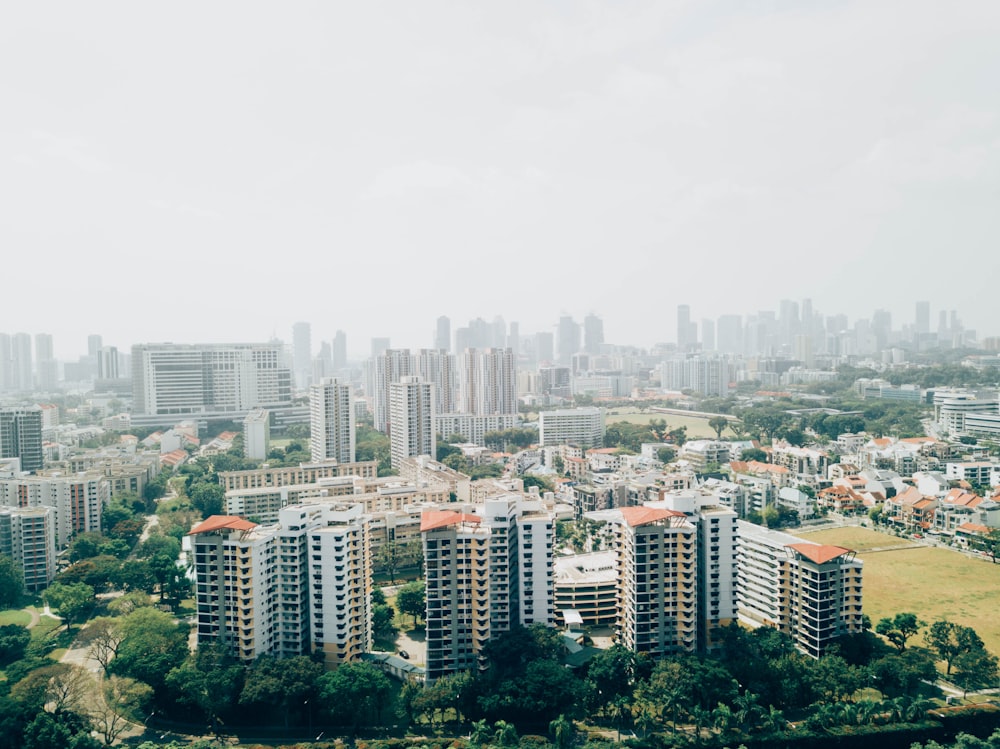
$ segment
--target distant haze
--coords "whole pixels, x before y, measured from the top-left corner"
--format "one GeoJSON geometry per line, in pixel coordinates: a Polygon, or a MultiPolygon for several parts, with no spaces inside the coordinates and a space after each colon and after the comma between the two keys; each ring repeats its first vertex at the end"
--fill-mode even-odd
{"type": "Polygon", "coordinates": [[[811,298],[814,310],[856,318],[887,308],[896,327],[913,321],[915,300],[930,300],[934,327],[938,310],[957,309],[965,327],[996,336],[1000,263],[1000,3],[990,2],[656,2],[343,3],[10,3],[0,21],[0,245],[3,249],[0,332],[52,332],[59,359],[83,354],[91,332],[122,348],[134,341],[290,340],[294,321],[311,320],[313,346],[345,329],[352,354],[366,350],[370,336],[389,336],[394,346],[430,346],[436,316],[449,315],[453,329],[478,316],[520,321],[522,331],[551,330],[561,314],[603,316],[606,341],[644,345],[675,338],[675,305],[690,304],[692,319],[778,308],[778,300],[811,298]]]}

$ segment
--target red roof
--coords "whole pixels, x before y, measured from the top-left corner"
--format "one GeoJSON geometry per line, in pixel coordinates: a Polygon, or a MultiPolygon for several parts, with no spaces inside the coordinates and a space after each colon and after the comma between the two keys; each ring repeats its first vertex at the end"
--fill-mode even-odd
{"type": "Polygon", "coordinates": [[[957,527],[957,530],[962,531],[966,533],[979,534],[985,535],[990,533],[991,529],[988,527],[980,524],[972,523],[965,523],[957,527]]]}
{"type": "Polygon", "coordinates": [[[673,517],[686,517],[684,513],[672,510],[654,508],[643,506],[633,506],[629,507],[624,507],[619,510],[626,523],[631,527],[635,527],[655,522],[662,519],[673,517]]]}
{"type": "Polygon", "coordinates": [[[790,544],[785,548],[792,548],[811,561],[817,564],[823,564],[851,552],[848,548],[830,545],[822,545],[810,543],[800,543],[796,544],[790,544]]]}
{"type": "Polygon", "coordinates": [[[238,516],[212,515],[201,523],[192,529],[187,535],[193,535],[227,529],[230,530],[250,530],[256,527],[257,524],[238,516]]]}
{"type": "Polygon", "coordinates": [[[481,522],[481,518],[472,514],[437,510],[435,511],[426,511],[421,514],[421,532],[442,528],[464,522],[475,523],[477,524],[481,522]]]}

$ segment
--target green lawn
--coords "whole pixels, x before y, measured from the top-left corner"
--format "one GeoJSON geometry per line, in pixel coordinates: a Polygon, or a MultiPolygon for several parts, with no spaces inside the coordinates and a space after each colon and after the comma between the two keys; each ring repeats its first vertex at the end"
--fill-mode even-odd
{"type": "Polygon", "coordinates": [[[903,548],[865,553],[865,549],[879,548],[909,543],[904,539],[862,528],[850,527],[800,534],[806,540],[858,549],[864,564],[864,611],[875,625],[880,618],[902,612],[913,612],[928,624],[936,620],[944,619],[974,628],[992,653],[1000,652],[1000,566],[947,549],[926,547],[903,548]]]}
{"type": "MultiPolygon", "coordinates": [[[[639,413],[633,409],[623,408],[609,409],[605,414],[605,424],[609,425],[618,422],[626,422],[634,424],[648,424],[652,419],[664,420],[670,429],[686,427],[688,439],[710,438],[714,439],[716,435],[715,430],[708,425],[708,419],[695,417],[651,412],[639,413]]],[[[726,429],[722,435],[724,439],[731,439],[735,437],[730,430],[726,429]]]]}
{"type": "Polygon", "coordinates": [[[23,626],[28,626],[31,621],[31,615],[25,610],[18,609],[16,610],[8,610],[0,612],[0,626],[15,624],[23,626]]]}

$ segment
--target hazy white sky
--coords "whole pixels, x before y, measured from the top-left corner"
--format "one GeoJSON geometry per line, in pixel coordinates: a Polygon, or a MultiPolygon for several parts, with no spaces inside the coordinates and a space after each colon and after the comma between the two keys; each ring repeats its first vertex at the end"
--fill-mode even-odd
{"type": "Polygon", "coordinates": [[[690,303],[694,318],[777,308],[778,299],[811,297],[817,310],[867,317],[879,306],[892,310],[894,324],[913,321],[913,300],[930,299],[933,311],[951,307],[982,334],[999,333],[997,286],[1000,275],[1000,2],[932,2],[511,2],[135,3],[6,3],[0,15],[0,245],[3,251],[0,331],[52,332],[60,359],[83,353],[88,332],[122,347],[134,341],[290,340],[293,321],[312,321],[314,345],[344,328],[352,352],[366,351],[370,335],[389,335],[396,346],[429,346],[435,317],[446,313],[457,326],[476,316],[520,321],[522,332],[550,329],[560,314],[601,314],[609,341],[645,345],[674,338],[676,303],[690,303]]]}

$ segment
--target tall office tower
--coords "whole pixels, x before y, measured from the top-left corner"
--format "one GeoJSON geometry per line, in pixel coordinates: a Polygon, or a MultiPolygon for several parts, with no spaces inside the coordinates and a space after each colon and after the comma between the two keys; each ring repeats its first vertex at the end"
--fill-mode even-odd
{"type": "Polygon", "coordinates": [[[56,573],[55,511],[49,507],[15,508],[5,507],[0,509],[0,554],[4,554],[11,558],[21,573],[26,591],[36,593],[46,588],[52,581],[56,573]]]}
{"type": "Polygon", "coordinates": [[[117,348],[113,346],[109,346],[100,348],[96,356],[96,373],[98,379],[105,380],[119,379],[121,375],[119,363],[119,356],[117,348]]]}
{"type": "Polygon", "coordinates": [[[434,348],[440,350],[447,351],[451,351],[451,325],[450,318],[446,316],[441,316],[437,318],[434,339],[434,348]]]}
{"type": "Polygon", "coordinates": [[[690,305],[682,304],[677,306],[677,347],[680,352],[684,352],[696,349],[698,341],[697,336],[697,324],[692,322],[690,318],[690,305]]]}
{"type": "Polygon", "coordinates": [[[301,389],[308,387],[311,373],[312,350],[311,337],[311,327],[309,322],[296,322],[293,326],[293,341],[292,346],[294,379],[296,388],[301,389]]]}
{"type": "Polygon", "coordinates": [[[702,336],[702,350],[708,352],[713,352],[716,350],[715,329],[715,324],[713,320],[707,318],[702,320],[701,324],[702,336]]]}
{"type": "Polygon", "coordinates": [[[12,389],[18,391],[30,391],[33,387],[33,363],[31,339],[30,335],[26,333],[18,333],[13,336],[12,343],[12,370],[13,378],[12,389]]]}
{"type": "Polygon", "coordinates": [[[930,332],[930,303],[927,301],[917,301],[915,315],[915,330],[918,336],[927,336],[930,332]]]}
{"type": "Polygon", "coordinates": [[[42,409],[37,406],[0,408],[0,458],[19,458],[22,471],[33,473],[41,469],[43,465],[42,434],[42,409]]]}
{"type": "Polygon", "coordinates": [[[409,351],[404,349],[387,349],[373,358],[372,377],[370,396],[372,400],[374,423],[374,429],[387,434],[390,427],[389,403],[390,385],[394,382],[398,382],[402,377],[413,375],[413,364],[412,357],[409,351]]]}
{"type": "Polygon", "coordinates": [[[552,332],[540,332],[535,334],[535,359],[537,364],[550,363],[554,363],[554,337],[552,332]]]}
{"type": "Polygon", "coordinates": [[[571,316],[561,316],[557,328],[557,353],[559,364],[569,365],[573,354],[577,353],[580,349],[581,344],[580,339],[581,336],[580,325],[573,320],[571,316]]]}
{"type": "Polygon", "coordinates": [[[781,300],[779,311],[779,346],[789,346],[794,338],[799,333],[799,307],[798,303],[791,300],[781,300]]]}
{"type": "Polygon", "coordinates": [[[255,408],[280,408],[290,406],[292,398],[291,373],[284,363],[284,346],[279,342],[266,343],[208,344],[135,344],[132,348],[133,423],[160,424],[169,425],[188,417],[239,419],[255,408]]]}
{"type": "Polygon", "coordinates": [[[12,388],[13,375],[12,358],[12,344],[11,337],[7,334],[0,333],[0,391],[5,391],[12,388]]]}
{"type": "Polygon", "coordinates": [[[617,627],[621,643],[631,651],[659,658],[678,653],[693,652],[697,649],[697,557],[695,528],[683,512],[642,506],[633,506],[589,513],[584,516],[612,523],[620,584],[617,627]]]}
{"type": "Polygon", "coordinates": [[[376,357],[390,349],[390,337],[373,337],[371,340],[371,356],[376,357]]]}
{"type": "Polygon", "coordinates": [[[56,388],[58,377],[58,365],[54,355],[53,339],[50,334],[40,333],[35,335],[36,382],[39,389],[45,391],[50,391],[56,388]]]}
{"type": "Polygon", "coordinates": [[[791,636],[802,651],[818,659],[839,637],[862,631],[862,564],[854,551],[841,547],[804,542],[801,538],[743,521],[738,521],[737,604],[741,621],[754,626],[769,625],[791,636]]]}
{"type": "Polygon", "coordinates": [[[729,354],[738,354],[743,352],[744,339],[742,317],[738,315],[723,315],[717,319],[717,349],[720,353],[729,354]]]}
{"type": "Polygon", "coordinates": [[[415,359],[415,373],[425,381],[433,384],[435,400],[435,414],[450,413],[457,411],[457,389],[455,359],[446,349],[422,349],[417,352],[415,359]]]}
{"type": "Polygon", "coordinates": [[[432,383],[422,381],[420,377],[412,376],[405,376],[390,384],[389,393],[390,453],[391,465],[394,469],[398,469],[403,459],[408,457],[426,455],[436,458],[436,432],[434,416],[434,391],[432,383]]]}
{"type": "Polygon", "coordinates": [[[488,498],[475,514],[440,510],[423,512],[421,520],[426,577],[426,605],[427,681],[431,682],[447,674],[475,668],[482,648],[490,637],[509,630],[512,626],[539,623],[550,626],[554,623],[554,579],[553,566],[554,518],[539,503],[525,500],[520,494],[488,498]]]}
{"type": "Polygon", "coordinates": [[[591,354],[596,354],[600,352],[600,348],[604,341],[604,335],[603,320],[595,314],[588,314],[584,320],[584,351],[591,354]]]}
{"type": "Polygon", "coordinates": [[[279,512],[278,525],[262,526],[236,516],[213,515],[191,530],[197,613],[197,637],[199,645],[221,642],[245,663],[265,654],[281,657],[322,653],[327,666],[353,660],[372,648],[370,520],[361,504],[328,504],[290,505],[279,512]],[[239,569],[239,574],[223,574],[228,569],[239,569]]]}
{"type": "Polygon", "coordinates": [[[518,413],[516,366],[514,354],[510,349],[467,349],[461,356],[461,395],[459,407],[461,411],[477,415],[514,414],[518,413]]]}
{"type": "Polygon", "coordinates": [[[512,351],[516,362],[521,354],[520,348],[519,322],[513,321],[508,325],[508,334],[505,346],[512,351]]]}
{"type": "Polygon", "coordinates": [[[334,372],[339,372],[347,367],[347,342],[346,333],[341,330],[337,330],[333,339],[332,348],[332,366],[334,372]]]}
{"type": "Polygon", "coordinates": [[[270,413],[264,409],[257,409],[250,412],[243,421],[244,454],[247,459],[261,461],[265,460],[270,447],[270,413]]]}
{"type": "Polygon", "coordinates": [[[342,383],[335,378],[327,378],[310,387],[310,433],[311,459],[316,462],[333,458],[340,463],[355,463],[355,425],[353,417],[353,405],[350,386],[342,383]]]}
{"type": "Polygon", "coordinates": [[[492,335],[488,347],[498,348],[502,348],[506,345],[507,333],[507,326],[503,317],[498,315],[494,319],[491,328],[492,335]]]}

